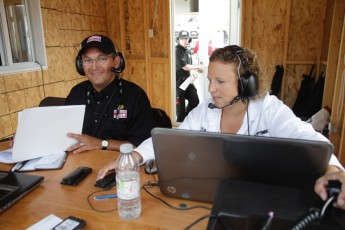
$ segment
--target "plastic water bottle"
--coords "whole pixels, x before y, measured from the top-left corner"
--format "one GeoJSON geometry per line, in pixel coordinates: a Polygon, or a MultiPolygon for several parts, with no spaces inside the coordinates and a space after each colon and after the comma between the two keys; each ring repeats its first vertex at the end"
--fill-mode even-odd
{"type": "Polygon", "coordinates": [[[119,215],[122,219],[129,220],[135,219],[139,217],[141,213],[141,207],[140,184],[140,165],[136,157],[132,154],[133,146],[130,144],[122,144],[120,147],[120,155],[116,163],[116,181],[118,201],[118,211],[119,215]]]}

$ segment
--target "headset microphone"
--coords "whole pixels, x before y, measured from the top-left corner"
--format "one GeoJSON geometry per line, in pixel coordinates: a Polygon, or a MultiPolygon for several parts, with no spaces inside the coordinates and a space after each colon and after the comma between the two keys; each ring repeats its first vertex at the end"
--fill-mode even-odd
{"type": "Polygon", "coordinates": [[[212,109],[216,108],[218,109],[222,109],[237,102],[240,98],[241,97],[237,96],[232,100],[231,99],[230,103],[225,106],[221,107],[216,107],[216,105],[212,103],[210,103],[208,104],[208,108],[212,109]]]}
{"type": "Polygon", "coordinates": [[[110,67],[110,71],[112,72],[116,72],[116,68],[114,67],[110,67]]]}
{"type": "Polygon", "coordinates": [[[211,103],[209,103],[208,106],[208,108],[212,109],[216,108],[215,104],[211,103]]]}

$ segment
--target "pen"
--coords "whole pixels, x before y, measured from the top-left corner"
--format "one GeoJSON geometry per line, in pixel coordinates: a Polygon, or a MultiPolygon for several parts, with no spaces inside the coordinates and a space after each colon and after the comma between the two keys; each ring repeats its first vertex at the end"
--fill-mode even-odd
{"type": "Polygon", "coordinates": [[[268,215],[263,224],[262,230],[269,230],[271,226],[272,221],[274,214],[271,210],[268,214],[268,215]]]}
{"type": "Polygon", "coordinates": [[[101,200],[108,199],[117,198],[117,194],[108,194],[106,195],[94,196],[94,199],[97,200],[101,200]]]}
{"type": "Polygon", "coordinates": [[[11,170],[12,172],[16,171],[19,171],[27,162],[28,161],[21,161],[23,162],[18,162],[11,170]]]}

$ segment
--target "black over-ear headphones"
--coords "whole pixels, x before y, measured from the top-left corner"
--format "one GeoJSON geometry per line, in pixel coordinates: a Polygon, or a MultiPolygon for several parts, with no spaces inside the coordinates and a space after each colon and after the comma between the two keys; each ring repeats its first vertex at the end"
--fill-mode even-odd
{"type": "MultiPolygon", "coordinates": [[[[118,48],[118,47],[115,42],[112,41],[114,45],[115,49],[115,53],[114,53],[115,55],[120,57],[120,62],[118,67],[117,68],[113,67],[110,68],[110,71],[114,72],[119,73],[123,72],[125,68],[125,59],[124,55],[120,52],[117,51],[116,48],[118,48]]],[[[82,54],[79,53],[76,58],[76,62],[75,60],[76,65],[76,69],[79,74],[83,76],[85,76],[85,71],[83,70],[82,61],[82,54]]]]}
{"type": "Polygon", "coordinates": [[[238,89],[239,95],[243,101],[245,99],[250,99],[254,97],[258,94],[259,84],[257,75],[249,70],[247,67],[247,61],[243,56],[244,52],[243,48],[240,47],[236,45],[231,45],[230,48],[232,53],[236,55],[239,61],[238,72],[239,78],[238,85],[238,89]],[[242,74],[241,75],[239,70],[241,65],[242,65],[244,69],[244,73],[242,74]]]}

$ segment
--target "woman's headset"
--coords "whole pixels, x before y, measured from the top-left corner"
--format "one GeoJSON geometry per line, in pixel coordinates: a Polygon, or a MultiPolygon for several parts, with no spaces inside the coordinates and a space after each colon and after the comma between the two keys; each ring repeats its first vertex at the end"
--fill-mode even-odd
{"type": "Polygon", "coordinates": [[[242,100],[247,99],[251,99],[257,95],[258,94],[259,84],[257,75],[249,70],[247,67],[247,60],[243,57],[244,53],[244,49],[236,45],[232,45],[230,46],[229,46],[232,53],[234,53],[237,57],[239,61],[238,72],[239,77],[238,88],[239,96],[240,96],[242,100]],[[244,69],[244,73],[240,75],[240,69],[241,65],[242,65],[244,69]]]}
{"type": "MultiPolygon", "coordinates": [[[[110,40],[112,44],[112,47],[109,48],[111,49],[110,51],[116,55],[114,56],[119,56],[120,58],[120,62],[118,67],[117,68],[113,67],[110,68],[110,71],[114,72],[119,73],[123,72],[125,68],[125,59],[124,55],[120,52],[117,51],[115,47],[119,48],[118,47],[115,42],[110,39],[109,38],[102,35],[92,35],[95,36],[99,36],[106,39],[110,40]]],[[[93,36],[91,36],[87,38],[81,43],[81,48],[79,51],[75,61],[77,71],[80,75],[85,76],[85,72],[83,68],[82,61],[82,53],[84,52],[81,52],[87,43],[88,39],[89,39],[93,36]]],[[[91,47],[93,46],[89,46],[87,47],[91,47]]]]}

